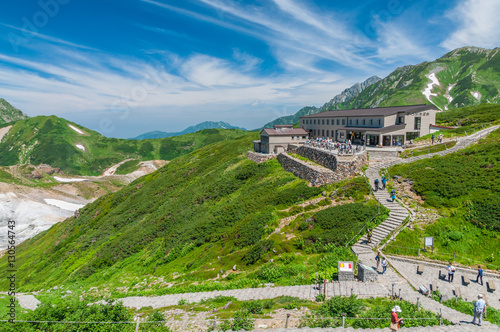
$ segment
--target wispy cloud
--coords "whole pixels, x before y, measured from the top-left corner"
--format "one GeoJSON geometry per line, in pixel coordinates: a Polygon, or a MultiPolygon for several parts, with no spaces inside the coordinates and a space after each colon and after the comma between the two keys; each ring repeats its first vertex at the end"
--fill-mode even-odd
{"type": "Polygon", "coordinates": [[[500,22],[498,18],[500,11],[500,2],[497,0],[466,0],[458,3],[458,5],[447,13],[446,17],[457,25],[456,30],[445,40],[441,43],[445,48],[452,49],[465,46],[476,46],[488,48],[500,47],[500,22]]]}

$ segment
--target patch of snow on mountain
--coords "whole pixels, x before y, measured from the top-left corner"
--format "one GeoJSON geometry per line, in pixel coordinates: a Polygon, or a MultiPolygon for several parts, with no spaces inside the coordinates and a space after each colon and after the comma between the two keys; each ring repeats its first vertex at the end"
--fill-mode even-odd
{"type": "Polygon", "coordinates": [[[479,101],[481,100],[481,94],[479,92],[475,91],[471,91],[471,93],[474,97],[475,98],[479,101]]]}
{"type": "Polygon", "coordinates": [[[82,135],[86,134],[83,131],[76,127],[70,124],[67,125],[76,132],[82,135]]]}
{"type": "Polygon", "coordinates": [[[73,178],[64,178],[62,177],[54,176],[54,179],[59,182],[77,182],[86,181],[89,179],[73,178]]]}
{"type": "Polygon", "coordinates": [[[432,74],[426,75],[431,81],[431,83],[429,83],[422,93],[430,102],[432,102],[430,98],[430,96],[437,96],[437,94],[433,93],[432,92],[433,87],[434,85],[438,85],[440,84],[439,81],[436,76],[435,73],[430,73],[432,74]]]}
{"type": "Polygon", "coordinates": [[[75,146],[79,149],[83,151],[87,151],[86,150],[84,146],[80,144],[76,144],[75,146]]]}
{"type": "Polygon", "coordinates": [[[76,204],[67,202],[61,200],[53,199],[44,199],[44,200],[47,204],[55,206],[61,209],[71,211],[73,212],[85,206],[85,205],[80,204],[76,204]]]}

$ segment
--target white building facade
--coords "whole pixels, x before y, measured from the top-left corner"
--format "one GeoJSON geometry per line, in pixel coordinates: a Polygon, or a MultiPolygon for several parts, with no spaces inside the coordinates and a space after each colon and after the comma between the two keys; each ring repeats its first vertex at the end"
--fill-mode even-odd
{"type": "Polygon", "coordinates": [[[431,125],[435,125],[436,110],[433,106],[427,105],[412,105],[408,106],[402,106],[332,111],[323,112],[301,117],[300,118],[300,127],[307,131],[310,137],[317,138],[325,138],[332,139],[336,141],[343,142],[349,139],[354,143],[372,146],[400,146],[415,138],[429,134],[431,129],[431,125]]]}

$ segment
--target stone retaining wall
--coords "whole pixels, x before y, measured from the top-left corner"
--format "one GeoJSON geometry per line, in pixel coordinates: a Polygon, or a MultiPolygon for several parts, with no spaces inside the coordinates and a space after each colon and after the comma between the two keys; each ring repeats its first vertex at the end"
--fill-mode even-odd
{"type": "Polygon", "coordinates": [[[296,176],[300,178],[308,181],[315,186],[319,186],[325,184],[339,181],[337,174],[330,170],[326,168],[320,166],[316,166],[308,164],[304,161],[296,159],[292,157],[285,153],[280,153],[277,158],[280,163],[285,171],[293,173],[296,176]]]}
{"type": "Polygon", "coordinates": [[[277,155],[271,154],[267,154],[259,153],[252,151],[248,151],[247,154],[247,158],[257,163],[261,163],[267,161],[271,159],[276,159],[277,157],[277,155]]]}
{"type": "Polygon", "coordinates": [[[367,164],[367,160],[366,153],[352,156],[338,156],[329,151],[313,147],[305,146],[301,146],[292,151],[308,159],[333,171],[342,175],[339,181],[346,178],[360,174],[363,165],[367,164]]]}

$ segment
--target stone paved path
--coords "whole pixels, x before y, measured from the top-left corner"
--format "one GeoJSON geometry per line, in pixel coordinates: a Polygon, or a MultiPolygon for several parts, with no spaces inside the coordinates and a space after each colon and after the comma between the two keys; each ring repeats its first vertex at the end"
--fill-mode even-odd
{"type": "MultiPolygon", "coordinates": [[[[255,288],[193,293],[177,294],[149,297],[126,297],[118,300],[123,301],[124,306],[131,308],[139,308],[151,306],[155,309],[173,305],[177,305],[180,300],[184,299],[190,303],[199,302],[203,299],[212,298],[219,296],[233,296],[242,301],[262,299],[270,299],[286,295],[310,300],[314,300],[319,293],[323,293],[322,287],[320,290],[316,285],[303,285],[301,286],[286,286],[255,288]]],[[[332,283],[327,283],[327,297],[342,295],[347,296],[354,294],[362,298],[377,297],[387,296],[388,292],[387,288],[380,284],[375,284],[356,282],[336,282],[332,283]]]]}
{"type": "MultiPolygon", "coordinates": [[[[499,331],[500,329],[499,327],[489,327],[483,326],[479,327],[471,324],[467,326],[462,325],[458,326],[443,326],[421,327],[401,328],[400,331],[417,332],[462,332],[485,331],[489,332],[492,331],[499,331]]],[[[392,331],[388,328],[370,329],[363,329],[345,328],[339,327],[337,328],[287,328],[289,329],[282,328],[278,329],[252,330],[255,332],[259,331],[274,332],[299,332],[303,331],[312,332],[332,332],[349,331],[353,332],[372,331],[392,331]]]]}
{"type": "MultiPolygon", "coordinates": [[[[380,242],[393,232],[408,216],[408,211],[396,202],[391,202],[389,194],[387,190],[380,189],[374,192],[375,198],[383,205],[391,210],[389,218],[373,230],[372,243],[367,243],[367,238],[365,234],[352,248],[356,254],[369,253],[372,249],[380,244],[380,242]]],[[[500,127],[497,125],[477,132],[469,136],[459,138],[456,145],[450,149],[434,153],[403,159],[400,158],[392,161],[380,163],[370,167],[364,172],[369,180],[370,185],[374,186],[375,178],[381,180],[379,173],[382,168],[386,168],[401,163],[410,163],[419,160],[436,156],[443,156],[450,153],[455,152],[468,146],[476,142],[482,137],[484,137],[500,127]]]]}

